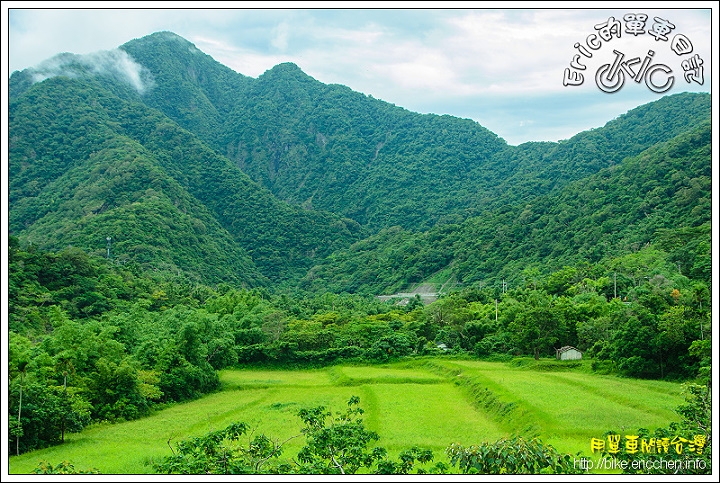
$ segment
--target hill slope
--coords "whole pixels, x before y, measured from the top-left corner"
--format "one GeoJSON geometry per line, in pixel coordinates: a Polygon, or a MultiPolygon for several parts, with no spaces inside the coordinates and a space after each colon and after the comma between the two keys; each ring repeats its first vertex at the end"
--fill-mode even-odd
{"type": "Polygon", "coordinates": [[[532,266],[545,273],[582,261],[596,262],[604,258],[636,251],[647,243],[658,241],[656,231],[698,226],[711,223],[711,124],[709,120],[690,131],[646,150],[638,155],[567,186],[554,193],[537,197],[531,202],[488,212],[484,216],[470,218],[462,223],[438,226],[424,233],[414,233],[397,227],[386,230],[335,253],[324,262],[313,268],[303,282],[304,286],[311,289],[324,286],[333,291],[389,293],[421,281],[448,265],[460,283],[496,284],[502,279],[517,283],[522,280],[524,270],[532,266]]]}
{"type": "Polygon", "coordinates": [[[274,67],[255,79],[242,76],[202,55],[191,43],[164,33],[129,42],[122,46],[157,78],[168,79],[149,92],[148,97],[174,100],[167,107],[157,106],[170,117],[197,133],[219,152],[230,158],[255,180],[289,203],[341,213],[374,230],[396,225],[415,230],[425,230],[442,220],[456,220],[483,213],[487,208],[532,198],[619,162],[626,156],[634,156],[656,143],[670,139],[710,114],[709,95],[678,94],[637,108],[598,129],[582,133],[563,143],[529,143],[515,148],[472,120],[443,116],[417,114],[338,85],[326,85],[305,74],[296,64],[286,63],[274,67]],[[222,128],[222,136],[204,136],[178,107],[216,121],[222,128]],[[221,97],[217,92],[232,92],[236,95],[221,97]]]}
{"type": "MultiPolygon", "coordinates": [[[[58,248],[72,242],[85,247],[97,247],[97,241],[117,232],[118,242],[116,253],[120,255],[124,218],[132,204],[136,216],[140,211],[163,220],[150,222],[157,229],[133,233],[140,237],[126,242],[133,246],[165,246],[143,260],[149,263],[166,257],[162,254],[183,240],[193,247],[181,268],[187,269],[196,264],[209,265],[220,271],[215,278],[226,279],[220,272],[246,273],[254,269],[227,263],[228,258],[242,260],[241,252],[246,251],[266,275],[277,280],[300,273],[313,257],[326,254],[353,237],[346,223],[333,215],[294,208],[277,200],[229,162],[159,112],[139,104],[122,100],[91,81],[75,80],[59,77],[36,84],[10,105],[10,202],[14,207],[10,214],[10,231],[27,241],[49,248],[58,248]],[[173,223],[168,219],[177,216],[176,209],[164,210],[146,205],[155,196],[183,211],[196,210],[199,223],[173,223]],[[185,240],[189,225],[214,227],[205,243],[185,240]],[[66,203],[46,204],[47,196],[60,200],[74,199],[74,211],[66,203]],[[225,240],[234,247],[212,248],[213,240],[225,240]],[[148,176],[138,176],[142,165],[132,160],[140,155],[148,176]],[[101,173],[102,183],[93,187],[97,174],[101,173]],[[100,222],[119,225],[115,228],[99,226],[100,222]],[[112,156],[102,154],[111,147],[116,151],[112,156]],[[159,230],[163,223],[170,229],[160,234],[159,230]]],[[[263,278],[256,274],[249,279],[263,278]]]]}
{"type": "Polygon", "coordinates": [[[155,86],[144,95],[145,102],[156,107],[237,164],[255,180],[289,203],[334,212],[353,219],[373,231],[397,225],[411,230],[426,230],[438,222],[457,221],[482,214],[489,208],[527,200],[608,167],[659,142],[666,141],[710,115],[710,95],[675,94],[632,110],[598,129],[582,133],[562,143],[528,143],[521,146],[508,146],[503,140],[474,121],[447,116],[417,114],[338,85],[326,85],[305,74],[296,64],[286,63],[274,67],[255,79],[237,74],[199,51],[193,44],[173,34],[164,32],[128,42],[121,47],[153,75],[155,86]]]}

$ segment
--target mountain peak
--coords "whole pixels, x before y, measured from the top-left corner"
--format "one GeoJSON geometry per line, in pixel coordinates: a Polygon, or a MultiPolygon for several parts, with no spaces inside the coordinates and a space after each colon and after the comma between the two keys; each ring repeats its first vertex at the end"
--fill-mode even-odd
{"type": "Polygon", "coordinates": [[[167,48],[168,47],[173,51],[178,53],[183,51],[200,52],[194,44],[181,36],[170,31],[159,31],[143,37],[134,39],[122,45],[120,48],[124,50],[131,50],[138,47],[144,48],[161,45],[167,48]]]}
{"type": "Polygon", "coordinates": [[[190,42],[185,39],[179,35],[173,32],[169,31],[161,31],[157,32],[147,36],[148,37],[152,37],[164,39],[170,39],[181,40],[186,42],[190,42]]]}
{"type": "Polygon", "coordinates": [[[302,72],[302,71],[299,66],[292,62],[285,62],[283,63],[277,64],[276,66],[271,69],[272,70],[284,71],[291,72],[302,72]]]}
{"type": "Polygon", "coordinates": [[[159,31],[131,41],[127,43],[138,41],[175,41],[187,44],[191,44],[191,42],[179,35],[173,32],[169,31],[159,31]]]}
{"type": "Polygon", "coordinates": [[[306,79],[313,79],[303,71],[299,66],[292,62],[285,62],[276,65],[261,75],[260,78],[271,79],[275,79],[279,77],[308,80],[306,79]]]}

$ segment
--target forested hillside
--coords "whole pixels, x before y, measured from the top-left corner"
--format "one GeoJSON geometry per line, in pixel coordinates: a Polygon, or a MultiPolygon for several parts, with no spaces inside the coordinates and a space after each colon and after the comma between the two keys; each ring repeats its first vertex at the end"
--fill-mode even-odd
{"type": "Polygon", "coordinates": [[[168,33],[159,33],[121,46],[160,80],[147,96],[147,102],[195,133],[281,199],[297,205],[340,213],[374,229],[398,224],[415,228],[431,226],[446,213],[462,210],[463,196],[450,197],[471,169],[483,164],[495,152],[506,145],[497,136],[473,122],[444,116],[423,116],[350,90],[346,86],[322,84],[301,71],[298,66],[289,63],[278,65],[255,80],[227,73],[227,68],[209,60],[188,42],[168,33]],[[230,91],[234,96],[221,96],[230,91]]]}
{"type": "MultiPolygon", "coordinates": [[[[193,44],[170,32],[162,32],[128,42],[119,49],[140,64],[138,76],[143,86],[141,93],[131,89],[118,73],[97,75],[98,68],[74,60],[65,68],[77,76],[83,69],[118,95],[139,100],[159,110],[232,161],[257,182],[292,204],[330,211],[351,218],[375,231],[397,225],[409,230],[426,230],[439,221],[455,221],[483,213],[489,208],[527,200],[612,165],[655,144],[669,139],[710,115],[709,96],[680,94],[663,98],[654,103],[636,108],[601,127],[560,143],[531,143],[512,147],[474,121],[443,116],[417,114],[338,85],[326,85],[304,74],[296,64],[280,64],[255,79],[238,74],[199,51],[193,44]]],[[[13,93],[28,88],[31,72],[16,73],[10,81],[13,93]]]]}
{"type": "Polygon", "coordinates": [[[686,95],[668,96],[653,104],[638,107],[598,129],[586,132],[560,143],[528,143],[514,148],[474,121],[447,116],[422,115],[350,90],[343,85],[326,85],[303,73],[297,65],[286,63],[274,67],[256,79],[244,77],[211,60],[186,41],[169,33],[159,33],[121,46],[161,81],[144,96],[147,102],[187,128],[237,164],[256,181],[271,190],[276,196],[293,204],[334,212],[351,218],[374,231],[394,226],[423,231],[440,222],[459,220],[484,213],[488,208],[524,201],[606,168],[655,144],[667,140],[710,115],[709,96],[686,95]]]}
{"type": "Polygon", "coordinates": [[[262,279],[248,258],[261,267],[263,275],[277,280],[296,275],[317,256],[325,255],[353,238],[358,226],[331,214],[297,208],[277,200],[225,158],[215,153],[194,136],[154,109],[116,97],[91,80],[76,80],[59,77],[35,85],[10,104],[10,203],[14,205],[10,213],[11,232],[42,247],[57,249],[69,244],[102,254],[108,235],[114,240],[114,252],[117,258],[133,260],[153,268],[177,268],[193,274],[206,275],[205,280],[254,282],[262,279]]]}
{"type": "MultiPolygon", "coordinates": [[[[596,262],[606,258],[634,252],[649,243],[658,241],[657,231],[682,227],[698,227],[711,221],[711,126],[709,121],[665,143],[658,144],[638,155],[567,186],[551,195],[538,196],[527,203],[495,209],[480,217],[472,217],[459,224],[446,224],[435,227],[424,233],[414,233],[398,227],[386,230],[335,253],[321,264],[313,268],[303,282],[305,287],[314,288],[321,284],[333,291],[380,293],[385,290],[396,291],[427,278],[437,271],[449,266],[459,282],[469,285],[478,284],[499,287],[503,279],[512,284],[522,284],[527,272],[547,273],[581,261],[596,262]]],[[[709,257],[703,266],[694,268],[693,276],[706,282],[710,280],[709,257]]]]}

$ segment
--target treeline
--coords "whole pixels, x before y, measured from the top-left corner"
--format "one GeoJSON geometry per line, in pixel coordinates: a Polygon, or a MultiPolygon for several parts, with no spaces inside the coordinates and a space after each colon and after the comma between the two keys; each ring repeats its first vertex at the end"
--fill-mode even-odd
{"type": "Polygon", "coordinates": [[[569,266],[546,277],[529,268],[520,286],[467,288],[425,306],[416,298],[404,307],[357,295],[281,293],[260,289],[239,289],[226,284],[210,287],[182,277],[143,271],[136,264],[118,265],[71,248],[55,253],[20,246],[16,238],[9,241],[9,451],[16,454],[62,441],[67,431],[78,431],[91,422],[132,420],[163,404],[190,399],[220,388],[217,370],[240,365],[323,365],[338,362],[382,362],[405,356],[457,354],[473,357],[508,359],[516,356],[553,357],[556,348],[572,344],[594,359],[594,369],[635,377],[689,379],[710,368],[710,284],[684,275],[677,257],[681,254],[692,267],[702,262],[703,252],[692,255],[690,237],[681,231],[663,234],[661,246],[649,246],[627,256],[598,263],[569,266]]]}

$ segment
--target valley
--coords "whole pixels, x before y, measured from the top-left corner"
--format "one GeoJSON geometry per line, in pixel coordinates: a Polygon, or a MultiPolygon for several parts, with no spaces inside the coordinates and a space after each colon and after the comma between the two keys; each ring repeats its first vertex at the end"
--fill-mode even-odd
{"type": "MultiPolygon", "coordinates": [[[[350,430],[339,446],[367,449],[375,431],[386,452],[363,453],[366,471],[406,474],[428,456],[411,445],[430,447],[442,472],[462,460],[466,471],[503,472],[519,461],[535,461],[520,472],[574,473],[569,457],[609,431],[639,431],[644,438],[710,441],[712,340],[712,102],[710,94],[680,92],[634,107],[605,125],[557,142],[529,142],[514,147],[474,120],[412,112],[341,85],[320,83],[292,63],[280,63],[254,79],[231,70],[173,32],[158,32],[91,56],[64,54],[10,76],[8,111],[8,258],[7,377],[8,453],[13,474],[31,473],[42,459],[51,473],[66,459],[77,470],[93,468],[112,474],[253,472],[266,460],[278,465],[266,470],[339,474],[342,466],[328,456],[327,420],[350,430]],[[287,442],[283,456],[304,448],[301,430],[311,445],[293,463],[277,460],[272,439],[252,440],[261,432],[287,442]],[[199,453],[186,458],[187,448],[214,450],[224,440],[238,467],[199,453]],[[556,361],[556,350],[570,345],[583,357],[580,362],[556,361]],[[346,413],[332,421],[317,405],[346,413]],[[496,452],[497,458],[477,458],[481,451],[496,452]],[[128,82],[127,65],[137,74],[128,82]],[[98,58],[109,68],[93,68],[98,58]]],[[[650,457],[630,450],[611,454],[616,460],[637,461],[650,457]]],[[[711,447],[697,457],[710,462],[711,447]]]]}

